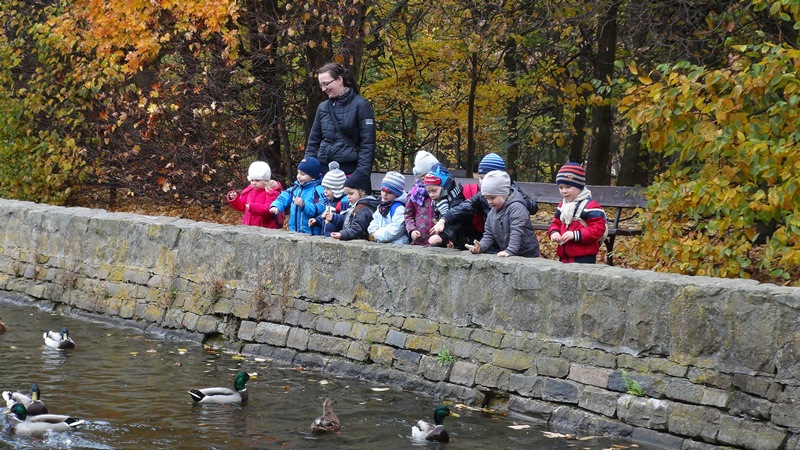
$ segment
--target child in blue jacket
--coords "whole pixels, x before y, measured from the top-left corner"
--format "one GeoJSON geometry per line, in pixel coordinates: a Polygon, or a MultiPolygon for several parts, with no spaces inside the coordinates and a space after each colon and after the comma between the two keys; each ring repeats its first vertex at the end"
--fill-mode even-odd
{"type": "Polygon", "coordinates": [[[289,209],[288,226],[289,230],[314,235],[322,234],[322,228],[309,226],[309,219],[316,217],[324,211],[325,204],[324,197],[324,190],[319,181],[321,166],[318,160],[313,157],[307,157],[302,160],[298,166],[296,181],[294,185],[283,192],[278,197],[271,205],[270,210],[273,214],[289,209]]]}
{"type": "Polygon", "coordinates": [[[320,228],[324,227],[323,236],[330,236],[331,232],[338,231],[330,220],[330,214],[338,214],[346,211],[349,207],[349,202],[344,193],[344,184],[347,178],[345,173],[339,169],[339,164],[335,161],[329,162],[329,169],[322,179],[321,184],[324,189],[324,197],[325,205],[323,213],[314,218],[309,219],[309,226],[320,228]]]}

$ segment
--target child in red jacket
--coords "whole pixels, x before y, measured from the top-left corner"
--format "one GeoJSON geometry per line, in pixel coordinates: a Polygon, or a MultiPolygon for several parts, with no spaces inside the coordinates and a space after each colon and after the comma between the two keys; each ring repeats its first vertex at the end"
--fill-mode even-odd
{"type": "Polygon", "coordinates": [[[556,209],[553,221],[548,230],[548,235],[552,241],[558,243],[557,254],[562,262],[590,263],[595,264],[600,243],[605,239],[607,232],[607,219],[604,211],[600,205],[592,199],[590,190],[585,187],[585,171],[580,164],[569,162],[560,169],[556,178],[556,183],[563,199],[556,209]]]}
{"type": "Polygon", "coordinates": [[[226,197],[230,205],[238,211],[243,212],[242,224],[270,228],[281,228],[281,220],[269,211],[270,204],[278,197],[282,190],[281,183],[271,179],[271,171],[269,165],[262,161],[254,161],[248,169],[248,180],[250,184],[240,194],[233,190],[229,191],[226,197]]]}

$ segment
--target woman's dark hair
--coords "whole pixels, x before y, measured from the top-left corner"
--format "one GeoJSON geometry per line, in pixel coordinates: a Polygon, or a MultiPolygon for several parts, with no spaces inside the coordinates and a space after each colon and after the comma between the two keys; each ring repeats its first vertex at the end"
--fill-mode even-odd
{"type": "Polygon", "coordinates": [[[352,73],[349,69],[338,63],[334,62],[330,62],[315,70],[317,74],[327,73],[334,79],[342,77],[344,86],[351,88],[357,94],[359,94],[359,89],[352,73]]]}

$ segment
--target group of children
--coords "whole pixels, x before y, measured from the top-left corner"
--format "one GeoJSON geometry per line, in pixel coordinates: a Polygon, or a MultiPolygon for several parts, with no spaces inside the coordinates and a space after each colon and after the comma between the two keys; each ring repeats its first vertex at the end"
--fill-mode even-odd
{"type": "MultiPolygon", "coordinates": [[[[413,170],[415,183],[409,192],[405,192],[405,177],[397,171],[388,172],[381,183],[380,198],[373,197],[369,180],[346,176],[336,162],[331,162],[324,174],[320,162],[313,157],[307,157],[299,163],[295,183],[285,190],[272,178],[268,164],[261,161],[252,162],[248,172],[249,185],[240,193],[231,190],[226,199],[233,208],[244,213],[242,224],[281,229],[285,217],[289,231],[328,236],[340,240],[365,239],[381,243],[441,246],[468,250],[472,253],[492,253],[498,256],[539,257],[539,244],[530,217],[538,211],[537,205],[511,179],[502,158],[493,152],[485,156],[478,166],[478,184],[461,185],[430,152],[421,151],[416,154],[413,170]]],[[[558,206],[546,235],[558,245],[557,254],[562,262],[595,263],[600,244],[608,233],[606,214],[585,186],[585,171],[579,163],[567,163],[557,172],[556,183],[563,200],[558,206]]]]}

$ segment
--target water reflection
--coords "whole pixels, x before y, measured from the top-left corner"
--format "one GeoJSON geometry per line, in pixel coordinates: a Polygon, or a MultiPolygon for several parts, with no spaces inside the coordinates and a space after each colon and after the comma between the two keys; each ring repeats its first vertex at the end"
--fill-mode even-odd
{"type": "MultiPolygon", "coordinates": [[[[9,434],[7,424],[0,435],[0,448],[50,449],[55,448],[120,449],[165,448],[248,448],[343,449],[438,448],[436,444],[412,442],[409,429],[420,419],[430,420],[436,400],[395,389],[375,390],[378,385],[280,365],[264,359],[240,356],[206,349],[199,343],[165,338],[133,328],[52,313],[29,305],[12,304],[0,294],[0,314],[9,330],[0,336],[0,389],[27,392],[34,381],[39,384],[43,399],[51,413],[72,415],[88,421],[83,428],[71,432],[51,433],[43,439],[20,438],[9,434]],[[186,391],[191,388],[233,385],[233,379],[240,370],[259,374],[247,383],[250,401],[242,405],[195,405],[186,391]],[[343,424],[340,432],[327,435],[313,435],[308,425],[321,413],[321,402],[327,395],[338,400],[334,410],[343,424]],[[42,332],[67,326],[78,347],[67,352],[45,348],[42,332]]],[[[461,418],[449,418],[445,423],[451,435],[451,448],[509,449],[526,448],[567,448],[567,441],[543,438],[541,424],[530,423],[531,429],[514,430],[507,427],[513,423],[508,417],[469,410],[457,410],[461,418]]],[[[610,447],[612,440],[581,441],[578,448],[600,449],[610,447]]]]}

